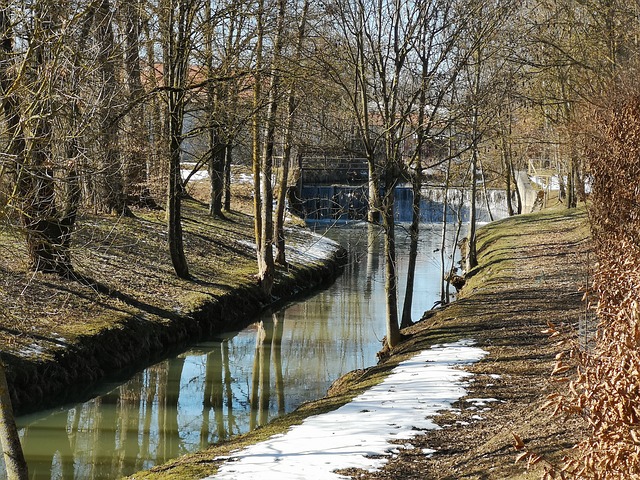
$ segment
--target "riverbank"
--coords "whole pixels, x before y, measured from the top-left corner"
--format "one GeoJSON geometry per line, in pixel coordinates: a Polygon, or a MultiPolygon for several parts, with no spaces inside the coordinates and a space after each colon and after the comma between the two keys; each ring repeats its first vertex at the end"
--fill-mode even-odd
{"type": "Polygon", "coordinates": [[[3,275],[0,293],[0,351],[5,364],[14,410],[20,413],[61,403],[68,398],[82,398],[83,390],[98,380],[115,377],[132,368],[147,364],[188,343],[216,332],[238,330],[249,324],[264,309],[318,287],[336,277],[344,260],[344,251],[339,245],[300,226],[290,226],[287,231],[287,268],[278,268],[272,296],[266,297],[255,280],[256,266],[252,217],[241,213],[231,213],[225,221],[208,216],[205,204],[190,200],[184,203],[183,222],[185,249],[192,279],[187,281],[175,277],[168,252],[163,211],[137,211],[135,218],[117,218],[84,214],[74,235],[71,256],[77,278],[72,280],[29,272],[22,240],[8,231],[0,231],[0,246],[5,254],[0,265],[3,275]]]}
{"type": "Polygon", "coordinates": [[[570,211],[556,210],[538,214],[515,217],[485,226],[479,234],[479,266],[471,275],[457,302],[444,309],[429,313],[424,320],[404,331],[408,338],[382,363],[369,369],[350,373],[334,384],[327,397],[304,405],[294,412],[266,426],[201,453],[181,458],[135,475],[131,478],[175,479],[202,478],[214,472],[230,452],[282,432],[307,417],[334,409],[383,379],[394,366],[437,343],[452,342],[464,338],[473,338],[478,346],[489,353],[484,360],[464,368],[475,374],[465,397],[454,405],[460,410],[455,413],[445,412],[434,421],[444,428],[428,431],[414,438],[394,455],[382,470],[377,472],[349,471],[355,478],[378,479],[414,478],[444,479],[475,478],[480,479],[539,478],[546,460],[537,463],[527,470],[525,462],[515,463],[514,434],[523,439],[529,449],[553,463],[569,452],[581,434],[583,426],[575,420],[549,419],[550,412],[542,411],[547,394],[563,389],[566,384],[553,382],[550,377],[555,357],[564,347],[558,345],[558,340],[576,340],[576,331],[585,318],[581,289],[589,284],[590,244],[585,210],[570,211]],[[544,332],[549,321],[564,328],[562,337],[551,338],[544,332]],[[477,399],[496,399],[482,403],[477,399]]]}

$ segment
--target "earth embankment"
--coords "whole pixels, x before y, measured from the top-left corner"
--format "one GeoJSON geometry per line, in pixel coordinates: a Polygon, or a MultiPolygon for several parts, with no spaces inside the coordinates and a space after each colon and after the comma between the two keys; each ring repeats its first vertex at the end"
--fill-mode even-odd
{"type": "Polygon", "coordinates": [[[490,353],[481,361],[466,368],[475,374],[466,396],[457,403],[458,412],[444,414],[435,421],[445,428],[428,432],[412,441],[413,448],[400,450],[383,471],[358,478],[379,479],[540,479],[546,468],[560,468],[564,457],[585,433],[585,426],[580,418],[557,416],[544,407],[548,395],[565,390],[568,386],[566,375],[552,375],[557,355],[588,339],[596,321],[582,298],[591,283],[590,271],[593,260],[587,215],[584,208],[570,211],[563,208],[535,214],[514,217],[484,226],[479,235],[479,267],[470,274],[457,302],[403,332],[411,336],[395,353],[399,355],[420,350],[437,338],[441,340],[461,336],[474,338],[479,346],[490,353]],[[522,439],[528,451],[541,458],[528,466],[526,459],[517,462],[516,438],[522,439]],[[553,337],[549,334],[549,323],[562,334],[553,337]],[[420,454],[423,448],[436,449],[433,455],[420,454]]]}
{"type": "Polygon", "coordinates": [[[73,398],[79,398],[86,387],[105,377],[112,377],[155,360],[187,343],[214,333],[242,329],[262,310],[330,280],[339,273],[344,251],[340,246],[301,227],[288,227],[288,267],[278,267],[273,294],[266,297],[255,280],[256,264],[252,217],[238,213],[229,214],[225,221],[207,216],[206,206],[190,200],[184,206],[183,220],[185,249],[192,279],[179,280],[173,272],[166,242],[166,232],[162,212],[137,212],[135,218],[118,218],[87,215],[80,219],[78,229],[74,234],[72,250],[75,278],[68,279],[28,271],[22,240],[8,231],[0,232],[0,245],[5,252],[0,267],[4,275],[0,292],[0,352],[5,365],[14,408],[19,413],[41,408],[73,398]]]}

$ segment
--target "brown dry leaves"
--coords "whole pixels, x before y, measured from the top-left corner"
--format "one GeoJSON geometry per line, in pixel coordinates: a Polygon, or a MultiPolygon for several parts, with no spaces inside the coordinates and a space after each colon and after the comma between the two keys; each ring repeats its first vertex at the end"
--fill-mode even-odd
{"type": "MultiPolygon", "coordinates": [[[[566,462],[560,473],[582,478],[605,479],[619,479],[640,478],[640,201],[640,95],[618,97],[607,109],[598,112],[592,116],[593,132],[585,150],[594,179],[591,213],[592,227],[598,261],[594,275],[593,291],[597,296],[596,312],[599,320],[595,346],[589,349],[576,345],[571,352],[569,365],[561,358],[557,359],[552,375],[563,375],[575,369],[575,375],[568,383],[568,391],[549,396],[546,406],[554,409],[554,413],[575,413],[585,416],[591,428],[590,435],[577,446],[577,455],[566,462]]],[[[552,336],[555,329],[551,326],[546,332],[552,336]]]]}

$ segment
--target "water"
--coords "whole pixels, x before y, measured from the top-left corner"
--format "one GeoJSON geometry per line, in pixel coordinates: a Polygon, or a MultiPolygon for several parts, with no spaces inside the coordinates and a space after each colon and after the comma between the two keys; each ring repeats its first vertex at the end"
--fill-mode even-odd
{"type": "MultiPolygon", "coordinates": [[[[327,234],[349,248],[349,260],[344,272],[333,285],[305,300],[294,303],[276,312],[266,314],[245,330],[200,343],[174,358],[167,359],[136,374],[124,384],[102,385],[103,394],[90,401],[17,418],[31,479],[111,479],[145,469],[180,455],[202,449],[209,444],[253,428],[297,407],[303,402],[322,397],[335,379],[346,372],[374,364],[385,332],[385,303],[381,231],[376,227],[359,224],[331,227],[327,234]]],[[[424,225],[422,234],[415,287],[413,318],[417,319],[439,299],[440,273],[439,259],[440,225],[424,225]]],[[[405,228],[398,228],[398,264],[402,281],[405,275],[408,240],[405,228]]]]}
{"type": "MultiPolygon", "coordinates": [[[[330,218],[342,220],[365,219],[368,210],[367,186],[337,185],[304,185],[302,189],[302,215],[311,220],[330,218]]],[[[507,216],[506,191],[497,189],[489,189],[485,192],[480,188],[476,199],[477,217],[479,222],[489,222],[492,218],[503,218],[507,216]]],[[[441,223],[443,219],[443,210],[446,191],[441,187],[424,187],[421,192],[421,223],[441,223]]],[[[447,190],[447,222],[456,223],[459,212],[462,222],[469,222],[471,191],[452,188],[447,190]]],[[[413,190],[408,186],[400,186],[395,189],[395,217],[397,222],[411,222],[412,212],[413,190]]]]}

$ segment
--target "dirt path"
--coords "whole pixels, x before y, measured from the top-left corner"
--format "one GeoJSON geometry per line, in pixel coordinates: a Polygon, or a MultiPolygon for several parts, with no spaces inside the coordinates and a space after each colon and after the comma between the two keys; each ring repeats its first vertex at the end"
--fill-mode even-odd
{"type": "Polygon", "coordinates": [[[467,368],[476,374],[467,397],[459,401],[460,414],[445,414],[435,420],[443,429],[429,432],[410,442],[415,448],[404,450],[380,472],[355,477],[371,479],[477,479],[539,478],[546,462],[542,460],[527,471],[525,461],[514,464],[516,456],[512,432],[520,436],[531,450],[556,463],[568,452],[581,434],[583,426],[575,419],[550,418],[550,412],[541,410],[545,397],[554,391],[566,388],[566,384],[550,381],[555,355],[565,347],[557,345],[560,339],[571,340],[576,338],[576,328],[585,323],[586,313],[581,291],[589,281],[587,266],[591,259],[586,215],[583,210],[571,213],[561,211],[509,219],[489,226],[482,231],[480,241],[480,267],[465,287],[460,299],[452,306],[411,328],[412,338],[398,349],[398,353],[419,350],[435,336],[445,333],[473,337],[489,354],[484,360],[467,368]],[[543,332],[549,321],[565,327],[566,335],[551,339],[543,332]],[[421,453],[424,448],[437,449],[436,453],[429,457],[421,453]],[[493,399],[498,400],[479,403],[473,399],[493,399]]]}

